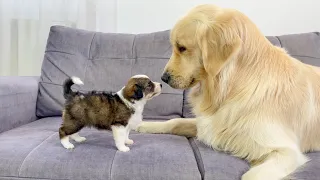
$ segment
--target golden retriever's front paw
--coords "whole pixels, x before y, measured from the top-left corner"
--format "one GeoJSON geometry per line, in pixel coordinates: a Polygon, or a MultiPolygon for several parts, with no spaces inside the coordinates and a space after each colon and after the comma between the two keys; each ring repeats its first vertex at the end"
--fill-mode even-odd
{"type": "Polygon", "coordinates": [[[144,122],[143,122],[139,124],[135,130],[136,131],[142,133],[147,133],[147,131],[144,125],[144,122]]]}
{"type": "Polygon", "coordinates": [[[148,133],[159,134],[168,133],[170,128],[170,126],[168,126],[167,122],[141,122],[136,129],[137,132],[144,133],[148,133]]]}
{"type": "Polygon", "coordinates": [[[152,123],[154,122],[144,122],[140,123],[136,129],[137,132],[144,133],[153,133],[154,131],[154,125],[152,123]]]}

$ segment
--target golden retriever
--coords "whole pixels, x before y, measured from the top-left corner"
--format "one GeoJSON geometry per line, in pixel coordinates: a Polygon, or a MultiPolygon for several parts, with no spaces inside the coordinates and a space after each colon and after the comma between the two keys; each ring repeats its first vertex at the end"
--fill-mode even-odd
{"type": "Polygon", "coordinates": [[[191,10],[188,14],[178,21],[170,33],[173,50],[172,55],[165,68],[162,80],[174,88],[183,89],[192,88],[189,97],[196,119],[174,119],[164,122],[143,122],[136,131],[147,133],[167,133],[191,137],[196,136],[199,140],[217,150],[229,152],[236,156],[244,159],[251,163],[251,169],[242,176],[242,180],[277,180],[286,178],[309,160],[303,153],[306,152],[320,150],[320,74],[317,68],[303,63],[287,54],[285,50],[272,45],[249,18],[237,10],[223,8],[212,5],[200,5],[191,10]]]}

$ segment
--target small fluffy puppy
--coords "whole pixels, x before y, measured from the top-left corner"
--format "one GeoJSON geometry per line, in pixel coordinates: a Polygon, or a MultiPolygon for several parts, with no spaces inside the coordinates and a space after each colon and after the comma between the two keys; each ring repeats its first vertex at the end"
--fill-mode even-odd
{"type": "Polygon", "coordinates": [[[59,130],[59,132],[61,143],[66,149],[70,149],[75,148],[73,144],[69,142],[69,137],[77,142],[82,142],[86,140],[86,137],[81,137],[78,133],[83,127],[94,127],[100,130],[112,130],[116,146],[119,151],[127,152],[131,149],[125,145],[128,144],[133,144],[133,140],[129,139],[129,134],[131,129],[135,129],[142,120],[142,115],[144,107],[147,101],[160,94],[162,87],[160,83],[151,81],[147,75],[136,75],[131,77],[125,86],[119,91],[115,93],[105,92],[98,92],[94,91],[87,93],[75,92],[71,90],[72,84],[83,85],[83,82],[77,77],[72,77],[66,80],[65,81],[63,86],[64,90],[64,96],[66,100],[62,118],[63,122],[59,130]]]}

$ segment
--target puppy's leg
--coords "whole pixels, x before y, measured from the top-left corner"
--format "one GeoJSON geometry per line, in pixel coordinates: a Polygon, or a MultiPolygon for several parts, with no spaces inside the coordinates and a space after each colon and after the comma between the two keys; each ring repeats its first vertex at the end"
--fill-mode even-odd
{"type": "Polygon", "coordinates": [[[138,127],[136,130],[139,132],[144,133],[172,134],[182,136],[191,137],[195,137],[197,133],[196,123],[196,119],[194,118],[178,118],[170,120],[163,122],[142,122],[138,127]]]}
{"type": "Polygon", "coordinates": [[[80,143],[85,141],[86,139],[86,138],[81,136],[77,133],[73,133],[75,134],[69,135],[71,136],[69,137],[75,141],[80,143]]]}
{"type": "Polygon", "coordinates": [[[308,160],[302,153],[291,149],[282,149],[273,152],[267,157],[265,161],[258,165],[253,167],[247,172],[242,176],[242,180],[280,180],[284,178],[288,178],[288,176],[298,168],[307,162],[308,160]]]}
{"type": "Polygon", "coordinates": [[[125,145],[126,137],[127,139],[127,130],[125,126],[119,125],[118,126],[114,125],[111,127],[113,134],[114,140],[117,148],[118,148],[119,151],[126,152],[130,150],[130,148],[125,145]]]}
{"type": "Polygon", "coordinates": [[[69,140],[69,136],[76,133],[80,130],[81,130],[83,126],[76,125],[72,124],[66,125],[67,124],[63,124],[61,128],[60,126],[59,132],[60,140],[62,145],[67,149],[73,149],[74,147],[74,146],[69,140]]]}
{"type": "Polygon", "coordinates": [[[129,123],[126,127],[126,137],[125,144],[131,145],[135,142],[133,140],[129,139],[129,136],[131,129],[129,125],[129,123]]]}

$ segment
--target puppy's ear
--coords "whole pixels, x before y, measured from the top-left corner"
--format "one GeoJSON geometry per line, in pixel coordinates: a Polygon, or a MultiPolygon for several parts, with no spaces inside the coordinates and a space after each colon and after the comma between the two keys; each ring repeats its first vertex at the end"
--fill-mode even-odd
{"type": "Polygon", "coordinates": [[[123,95],[126,99],[130,101],[133,100],[141,100],[139,99],[143,98],[143,88],[134,82],[135,81],[131,79],[130,81],[129,79],[129,81],[125,87],[123,91],[123,95]]]}
{"type": "Polygon", "coordinates": [[[143,91],[142,87],[137,84],[136,83],[134,89],[133,93],[132,98],[136,100],[141,100],[139,99],[143,98],[143,91]]]}
{"type": "Polygon", "coordinates": [[[196,35],[199,46],[202,52],[202,60],[205,71],[210,75],[215,76],[219,73],[226,63],[230,60],[239,52],[241,44],[241,40],[237,34],[235,27],[227,27],[231,24],[218,24],[219,20],[214,22],[207,22],[207,24],[204,22],[198,26],[198,30],[196,35]]]}

